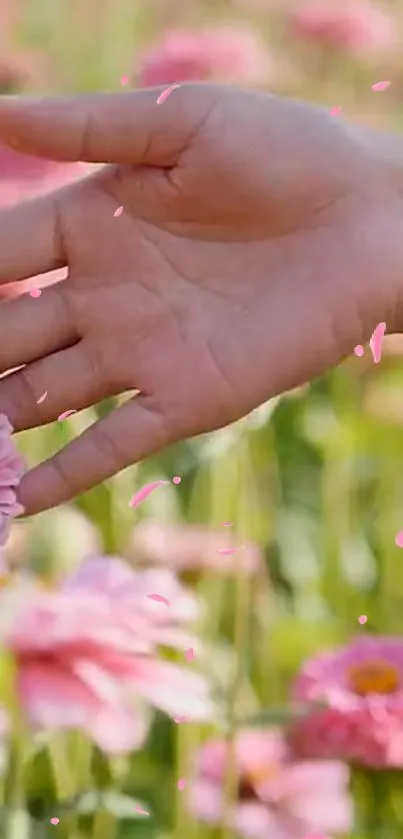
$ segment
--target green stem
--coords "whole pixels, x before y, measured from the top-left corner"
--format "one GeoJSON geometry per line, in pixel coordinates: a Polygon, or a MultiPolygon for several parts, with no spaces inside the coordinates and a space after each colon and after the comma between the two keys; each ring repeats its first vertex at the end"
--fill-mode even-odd
{"type": "Polygon", "coordinates": [[[395,833],[394,829],[396,828],[390,806],[390,787],[388,774],[384,772],[378,772],[361,768],[353,768],[353,781],[355,785],[355,798],[359,807],[359,827],[365,837],[369,839],[395,839],[395,836],[399,836],[399,832],[395,833]]]}
{"type": "MultiPolygon", "coordinates": [[[[237,570],[235,582],[236,586],[234,628],[235,672],[228,699],[228,727],[226,740],[227,748],[224,782],[224,803],[221,833],[221,839],[233,839],[232,815],[237,796],[238,776],[235,755],[235,744],[237,721],[237,707],[244,677],[245,661],[245,654],[248,646],[250,601],[250,581],[246,575],[240,562],[237,570]]],[[[253,484],[250,465],[248,440],[246,434],[240,442],[240,447],[236,462],[237,471],[236,480],[233,485],[238,488],[237,505],[236,531],[241,540],[252,537],[251,529],[250,508],[253,484]]]]}
{"type": "Polygon", "coordinates": [[[99,795],[99,805],[94,815],[92,831],[92,839],[115,839],[117,831],[118,823],[113,813],[108,810],[104,797],[112,786],[118,791],[122,780],[119,772],[113,773],[113,766],[106,757],[94,747],[92,757],[92,769],[93,779],[99,795]]]}
{"type": "Polygon", "coordinates": [[[235,744],[237,713],[237,702],[244,675],[244,660],[245,640],[247,636],[247,622],[249,607],[249,584],[243,574],[238,574],[236,582],[237,591],[236,597],[234,643],[236,659],[235,672],[228,703],[228,731],[226,739],[227,749],[224,790],[224,806],[222,839],[232,839],[233,831],[231,824],[231,815],[237,796],[237,788],[238,780],[235,756],[235,744]]]}
{"type": "Polygon", "coordinates": [[[104,809],[101,804],[99,811],[95,814],[93,822],[92,839],[115,839],[117,830],[117,823],[114,815],[104,809]]]}
{"type": "MultiPolygon", "coordinates": [[[[65,734],[57,732],[53,736],[48,749],[58,801],[63,804],[73,806],[77,791],[76,780],[68,759],[67,738],[65,734]]],[[[76,813],[68,811],[68,806],[58,826],[59,838],[61,833],[64,839],[81,839],[79,830],[78,817],[76,813]]]]}
{"type": "Polygon", "coordinates": [[[25,808],[24,773],[24,760],[23,743],[20,739],[16,737],[10,747],[9,759],[6,788],[7,825],[6,830],[6,839],[29,839],[30,835],[30,820],[29,815],[25,808]]]}

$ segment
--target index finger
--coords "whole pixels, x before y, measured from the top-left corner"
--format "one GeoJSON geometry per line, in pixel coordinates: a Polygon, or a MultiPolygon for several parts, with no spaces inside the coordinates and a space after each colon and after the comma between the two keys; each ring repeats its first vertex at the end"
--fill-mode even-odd
{"type": "Polygon", "coordinates": [[[164,87],[121,93],[105,93],[67,97],[38,98],[17,96],[0,98],[0,139],[17,151],[61,161],[79,161],[97,163],[109,162],[167,167],[175,165],[179,156],[199,124],[203,123],[209,110],[218,99],[220,87],[200,84],[196,85],[181,85],[159,106],[158,101],[164,87]]]}

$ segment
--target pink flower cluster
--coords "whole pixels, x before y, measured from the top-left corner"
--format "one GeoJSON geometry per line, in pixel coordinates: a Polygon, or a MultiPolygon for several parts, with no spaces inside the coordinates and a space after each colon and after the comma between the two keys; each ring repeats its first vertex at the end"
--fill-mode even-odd
{"type": "Polygon", "coordinates": [[[379,769],[387,767],[403,769],[403,642],[401,638],[385,637],[364,637],[358,639],[347,647],[305,662],[294,686],[293,697],[299,703],[324,703],[323,707],[317,706],[308,717],[293,725],[289,735],[289,741],[296,753],[304,757],[341,759],[379,769]]]}
{"type": "Polygon", "coordinates": [[[205,81],[217,80],[223,82],[261,83],[270,79],[274,70],[264,45],[256,33],[249,28],[229,25],[199,29],[172,29],[166,32],[162,39],[147,50],[139,59],[137,70],[138,81],[140,85],[145,87],[178,82],[205,81]]]}
{"type": "Polygon", "coordinates": [[[368,0],[344,0],[340,2],[333,0],[308,0],[304,2],[299,1],[286,6],[285,14],[292,32],[298,37],[325,47],[342,50],[361,55],[365,54],[386,53],[396,45],[396,27],[390,15],[381,7],[368,0]]]}
{"type": "MultiPolygon", "coordinates": [[[[348,792],[349,771],[342,763],[327,761],[295,761],[285,742],[281,731],[277,729],[241,730],[235,744],[235,756],[238,787],[238,800],[230,818],[230,828],[246,839],[307,839],[308,835],[330,832],[343,833],[350,831],[353,818],[351,801],[348,792]]],[[[222,741],[210,741],[202,749],[198,757],[196,777],[190,792],[192,810],[197,817],[210,824],[219,824],[225,816],[224,812],[223,783],[227,754],[226,744],[222,741]]]]}
{"type": "Polygon", "coordinates": [[[2,625],[2,643],[13,653],[17,674],[17,689],[23,711],[32,725],[41,729],[81,729],[107,753],[122,753],[136,749],[142,744],[148,728],[147,705],[152,705],[171,715],[201,721],[209,720],[213,709],[207,682],[192,669],[168,662],[161,657],[159,648],[167,646],[182,649],[198,643],[181,625],[196,614],[197,604],[192,595],[184,589],[169,571],[134,571],[120,559],[111,557],[96,558],[88,560],[55,591],[45,591],[35,586],[18,584],[1,595],[2,625]],[[150,599],[156,590],[169,604],[150,599]]]}
{"type": "Polygon", "coordinates": [[[256,544],[248,543],[237,546],[228,527],[220,531],[192,525],[176,527],[164,525],[152,520],[146,519],[134,529],[131,540],[131,549],[135,557],[143,563],[174,568],[179,572],[204,570],[223,575],[232,574],[241,568],[246,575],[259,573],[263,566],[262,556],[256,544]]]}
{"type": "Polygon", "coordinates": [[[12,439],[11,435],[13,429],[6,416],[0,414],[0,547],[4,545],[7,540],[13,518],[23,513],[23,507],[17,502],[16,492],[25,469],[25,465],[23,459],[18,452],[12,439]]]}

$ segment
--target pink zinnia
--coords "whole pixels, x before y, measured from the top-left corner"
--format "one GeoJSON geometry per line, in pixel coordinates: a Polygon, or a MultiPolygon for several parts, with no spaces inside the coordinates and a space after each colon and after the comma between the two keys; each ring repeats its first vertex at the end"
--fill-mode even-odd
{"type": "MultiPolygon", "coordinates": [[[[17,687],[22,707],[31,723],[36,727],[46,729],[82,729],[107,753],[123,753],[141,746],[147,730],[147,720],[144,715],[144,700],[172,716],[183,715],[188,719],[205,720],[213,713],[207,683],[201,676],[160,658],[157,642],[165,643],[161,626],[159,635],[146,611],[136,610],[136,574],[131,578],[127,568],[126,587],[132,586],[131,602],[120,587],[123,578],[121,562],[108,557],[108,575],[99,570],[101,582],[97,585],[94,564],[90,572],[85,569],[55,591],[47,592],[32,586],[20,587],[8,593],[9,604],[7,609],[7,589],[4,596],[4,624],[2,633],[4,644],[14,655],[17,672],[17,687]]],[[[170,641],[169,615],[165,618],[166,644],[170,641]]]]}
{"type": "Polygon", "coordinates": [[[294,686],[293,699],[301,703],[324,702],[324,707],[317,707],[304,719],[293,724],[289,736],[289,740],[296,753],[305,757],[337,758],[377,768],[389,766],[403,768],[403,642],[401,638],[385,637],[364,637],[358,639],[346,647],[305,662],[294,686]]]}
{"type": "Polygon", "coordinates": [[[16,492],[25,469],[25,465],[22,457],[18,452],[11,436],[13,429],[6,416],[0,413],[0,546],[3,546],[7,540],[10,530],[13,518],[23,513],[24,509],[17,501],[16,492]]]}
{"type": "Polygon", "coordinates": [[[196,29],[173,29],[168,31],[161,40],[148,49],[140,58],[138,66],[138,76],[139,84],[146,87],[181,82],[218,80],[225,82],[259,83],[268,79],[272,72],[273,68],[264,45],[257,34],[251,29],[229,25],[196,29]]]}
{"type": "Polygon", "coordinates": [[[254,574],[263,568],[261,551],[252,543],[240,544],[232,537],[230,528],[221,527],[221,531],[191,525],[174,527],[147,520],[137,526],[132,533],[131,546],[134,556],[144,562],[173,568],[180,572],[188,571],[209,570],[223,575],[236,573],[240,568],[246,574],[254,574]]]}
{"type": "MultiPolygon", "coordinates": [[[[337,762],[308,761],[294,762],[287,748],[280,730],[274,729],[240,731],[235,744],[235,757],[238,780],[238,799],[232,815],[231,826],[236,833],[248,839],[305,839],[308,833],[326,831],[341,833],[349,831],[352,823],[352,807],[348,792],[349,773],[347,767],[337,762]]],[[[190,790],[191,807],[195,815],[203,821],[214,825],[221,823],[224,816],[224,778],[226,759],[226,743],[220,739],[206,743],[198,757],[197,774],[190,790]]]]}
{"type": "Polygon", "coordinates": [[[396,43],[396,26],[389,15],[381,8],[368,0],[353,0],[340,3],[333,0],[309,0],[301,5],[299,1],[286,11],[292,31],[298,36],[322,46],[344,50],[348,52],[362,54],[380,52],[388,52],[396,43]]]}
{"type": "Polygon", "coordinates": [[[194,635],[186,628],[188,624],[197,620],[200,615],[200,604],[191,590],[182,585],[171,569],[163,568],[132,569],[127,563],[117,557],[90,557],[74,571],[65,585],[69,588],[80,586],[90,587],[93,591],[106,592],[109,596],[113,596],[121,611],[126,610],[129,618],[134,618],[138,626],[140,619],[143,623],[143,638],[147,637],[152,643],[165,647],[171,647],[184,650],[191,646],[198,646],[198,642],[194,635]],[[152,595],[162,596],[169,604],[153,599],[152,595]]]}

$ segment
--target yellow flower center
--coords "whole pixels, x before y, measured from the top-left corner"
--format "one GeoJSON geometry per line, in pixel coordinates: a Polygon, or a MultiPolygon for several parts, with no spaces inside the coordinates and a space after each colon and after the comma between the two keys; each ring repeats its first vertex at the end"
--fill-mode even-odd
{"type": "Polygon", "coordinates": [[[6,573],[2,574],[0,574],[0,589],[6,588],[10,583],[12,580],[12,574],[6,573]]]}
{"type": "Polygon", "coordinates": [[[357,694],[363,696],[371,693],[380,694],[389,694],[394,692],[398,688],[400,681],[399,674],[396,668],[392,665],[388,663],[380,661],[376,661],[354,666],[349,669],[349,680],[352,690],[357,694]]]}
{"type": "Polygon", "coordinates": [[[246,776],[248,781],[255,787],[273,779],[276,775],[278,773],[278,769],[274,766],[270,766],[261,764],[263,765],[254,767],[247,771],[246,776]]]}

